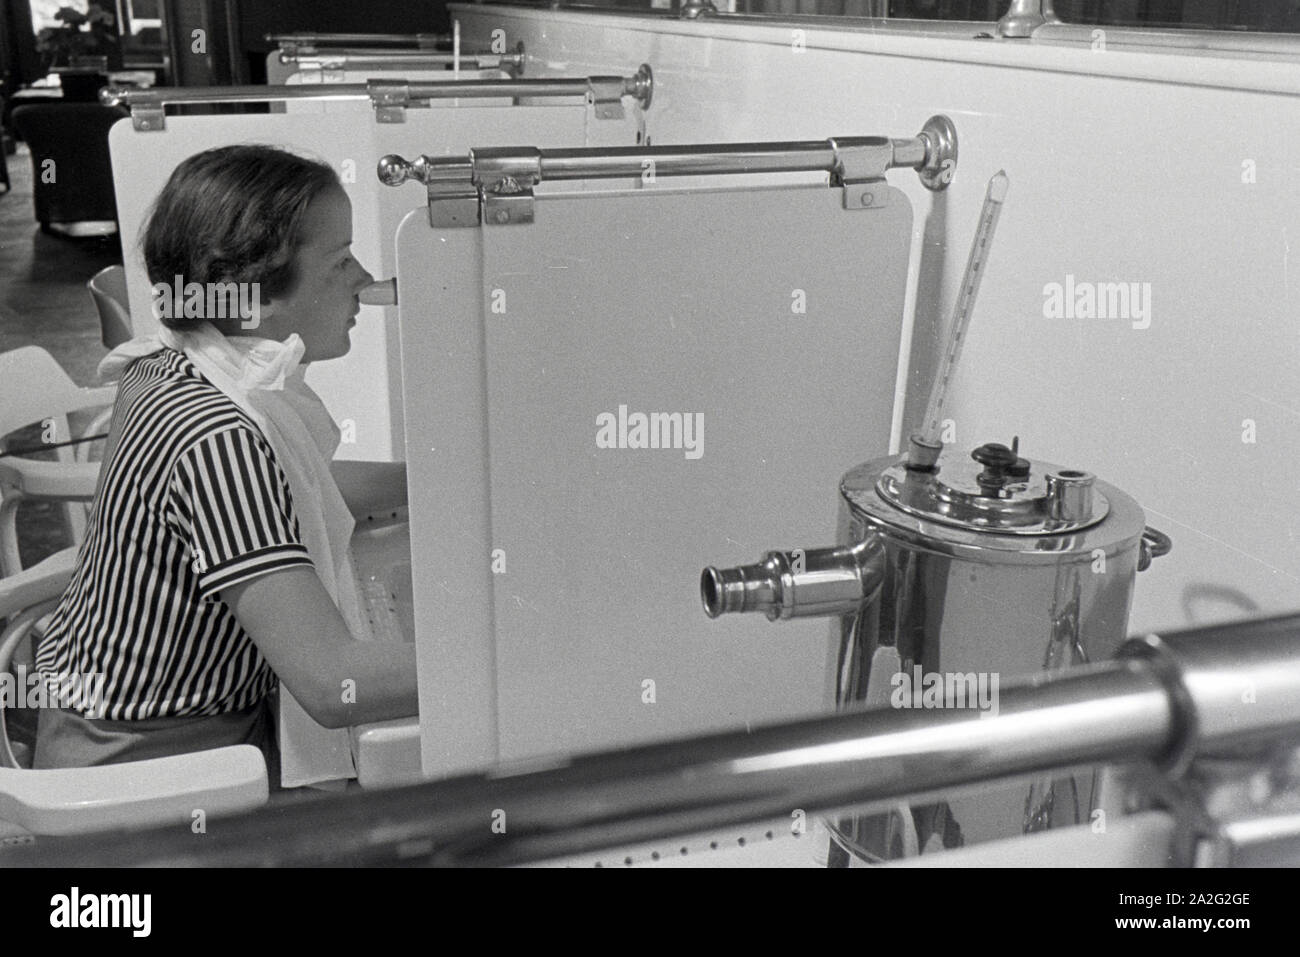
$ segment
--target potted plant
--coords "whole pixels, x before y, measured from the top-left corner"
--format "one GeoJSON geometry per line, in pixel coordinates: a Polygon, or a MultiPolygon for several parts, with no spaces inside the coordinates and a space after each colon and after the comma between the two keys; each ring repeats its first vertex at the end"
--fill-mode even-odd
{"type": "Polygon", "coordinates": [[[95,101],[100,87],[108,82],[107,71],[121,68],[121,56],[114,13],[95,2],[91,2],[85,13],[71,7],[61,7],[55,15],[61,26],[43,28],[37,35],[37,47],[47,70],[59,73],[65,99],[72,101],[95,101]]]}

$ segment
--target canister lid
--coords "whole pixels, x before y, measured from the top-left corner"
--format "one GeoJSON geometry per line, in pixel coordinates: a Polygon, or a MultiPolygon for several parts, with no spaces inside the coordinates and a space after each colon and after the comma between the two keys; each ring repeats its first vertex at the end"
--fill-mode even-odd
{"type": "Polygon", "coordinates": [[[1016,440],[1011,447],[989,442],[968,453],[955,449],[945,449],[937,456],[921,454],[905,458],[883,469],[875,485],[880,498],[909,514],[932,521],[969,530],[1012,535],[1062,534],[1099,524],[1109,512],[1110,503],[1090,473],[1021,458],[1016,440]]]}

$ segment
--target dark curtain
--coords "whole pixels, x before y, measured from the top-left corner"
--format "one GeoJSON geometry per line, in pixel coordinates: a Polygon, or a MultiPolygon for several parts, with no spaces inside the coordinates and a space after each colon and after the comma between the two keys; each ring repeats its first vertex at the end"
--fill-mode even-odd
{"type": "Polygon", "coordinates": [[[10,94],[18,88],[39,78],[42,74],[36,49],[29,0],[0,0],[0,80],[4,81],[0,95],[10,94]]]}

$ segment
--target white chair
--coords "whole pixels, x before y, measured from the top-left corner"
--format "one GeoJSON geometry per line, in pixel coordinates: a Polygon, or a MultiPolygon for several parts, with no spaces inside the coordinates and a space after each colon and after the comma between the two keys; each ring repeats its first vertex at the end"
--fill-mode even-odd
{"type": "Polygon", "coordinates": [[[98,313],[101,326],[101,342],[109,350],[132,338],[132,327],[128,303],[128,294],[125,269],[122,265],[111,265],[98,272],[86,283],[98,313]]]}
{"type": "MultiPolygon", "coordinates": [[[[22,427],[39,422],[51,430],[54,443],[71,439],[68,413],[108,406],[86,427],[85,436],[107,431],[117,387],[82,388],[76,385],[46,350],[30,346],[0,354],[0,451],[3,451],[3,437],[22,427]]],[[[89,443],[54,448],[55,461],[31,459],[13,455],[0,457],[0,578],[21,570],[16,525],[17,508],[23,499],[43,499],[61,502],[73,544],[79,543],[85,534],[85,504],[93,499],[101,463],[89,461],[89,443]]]]}
{"type": "MultiPolygon", "coordinates": [[[[196,810],[213,817],[251,809],[264,804],[269,794],[264,756],[256,747],[241,745],[164,758],[78,769],[30,770],[19,766],[0,712],[0,839],[75,835],[104,830],[173,824],[191,826],[196,810]]],[[[65,549],[35,566],[0,580],[0,617],[10,622],[0,635],[0,676],[8,672],[15,652],[32,633],[42,615],[51,610],[71,579],[76,549],[65,549]]]]}

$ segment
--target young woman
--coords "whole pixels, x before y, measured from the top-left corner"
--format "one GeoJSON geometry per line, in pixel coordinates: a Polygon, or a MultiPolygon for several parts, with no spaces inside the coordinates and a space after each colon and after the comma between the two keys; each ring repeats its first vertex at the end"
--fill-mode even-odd
{"type": "Polygon", "coordinates": [[[355,583],[349,575],[346,538],[352,526],[327,467],[339,437],[321,402],[302,381],[303,363],[347,354],[361,291],[373,279],[351,255],[351,205],[329,166],[269,147],[235,146],[200,153],[177,167],[155,204],[143,241],[145,261],[156,291],[231,282],[256,293],[252,315],[194,315],[197,309],[156,301],[163,328],[154,340],[134,340],[110,354],[100,372],[123,372],[93,510],[73,577],[40,644],[36,666],[48,676],[104,675],[99,701],[83,696],[40,714],[33,766],[43,768],[107,764],[244,743],[261,746],[276,781],[275,727],[270,697],[279,680],[318,724],[334,728],[417,713],[414,650],[405,643],[356,640],[355,583]]]}

